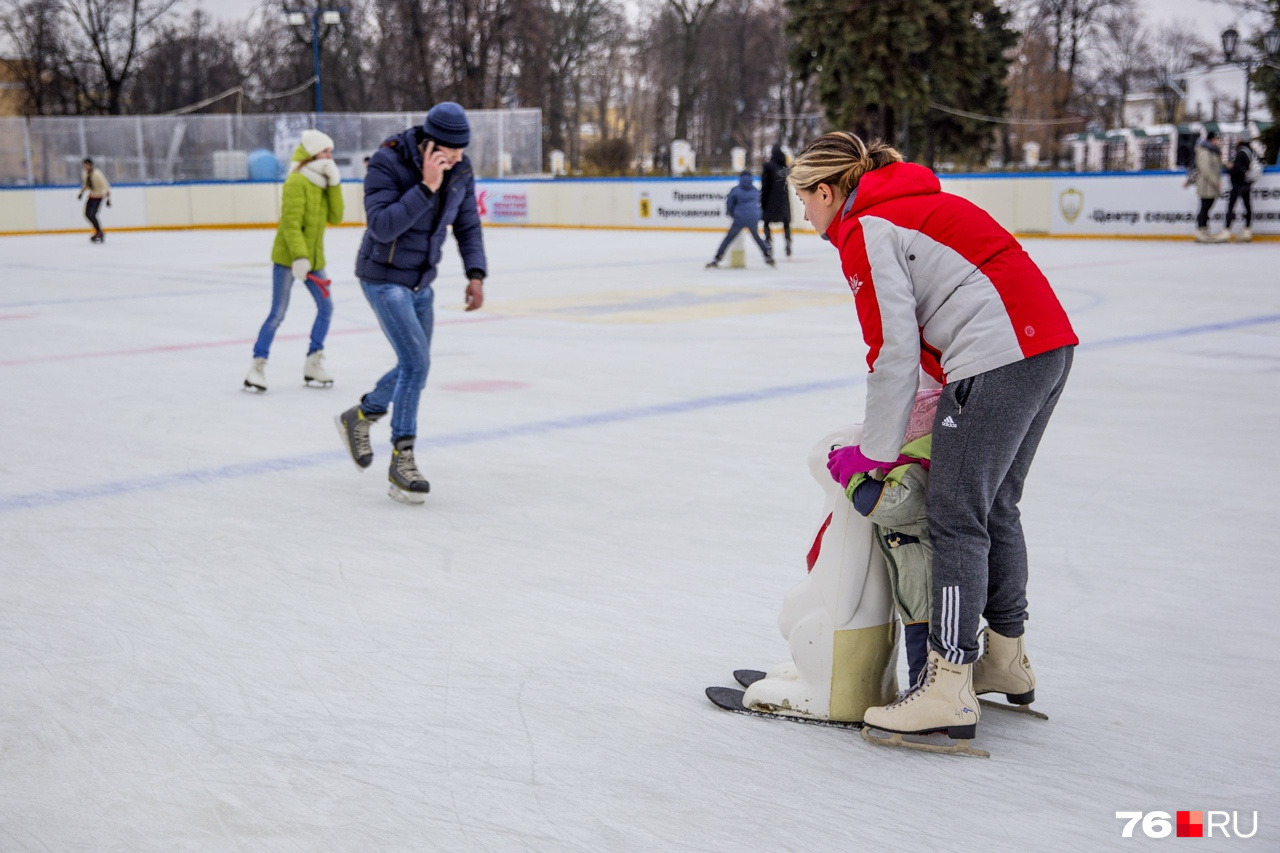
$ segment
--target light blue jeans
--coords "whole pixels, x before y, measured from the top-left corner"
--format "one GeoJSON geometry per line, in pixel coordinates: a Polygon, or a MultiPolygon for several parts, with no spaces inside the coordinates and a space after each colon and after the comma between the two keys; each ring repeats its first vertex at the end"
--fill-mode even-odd
{"type": "MultiPolygon", "coordinates": [[[[267,358],[276,333],[287,312],[293,280],[291,268],[276,263],[273,268],[273,289],[271,309],[261,329],[253,350],[253,358],[267,358]]],[[[323,348],[332,315],[332,301],[309,279],[305,285],[317,304],[317,315],[311,331],[308,355],[323,348]]],[[[323,269],[313,272],[319,278],[327,278],[323,269]]]]}
{"type": "Polygon", "coordinates": [[[421,393],[425,386],[430,366],[429,351],[434,319],[433,307],[434,291],[428,286],[416,291],[399,284],[362,281],[361,286],[384,333],[398,357],[398,364],[378,380],[374,389],[362,398],[361,407],[366,414],[379,414],[393,408],[391,424],[392,440],[416,435],[416,419],[421,393]]]}

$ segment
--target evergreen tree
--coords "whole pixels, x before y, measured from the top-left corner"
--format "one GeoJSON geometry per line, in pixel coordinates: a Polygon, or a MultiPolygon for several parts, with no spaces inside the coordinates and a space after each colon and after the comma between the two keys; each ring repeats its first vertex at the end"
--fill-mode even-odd
{"type": "Polygon", "coordinates": [[[1009,16],[994,0],[914,0],[910,3],[886,3],[867,0],[786,0],[790,16],[787,28],[795,43],[790,60],[799,73],[817,75],[819,97],[833,126],[892,141],[913,158],[931,163],[943,156],[975,160],[995,140],[988,122],[939,111],[936,106],[982,115],[1002,116],[1007,106],[1008,51],[1016,42],[1016,34],[1008,28],[1009,16]]]}
{"type": "MultiPolygon", "coordinates": [[[[1265,145],[1264,163],[1275,164],[1280,153],[1280,122],[1276,122],[1275,118],[1280,116],[1280,70],[1275,67],[1274,63],[1280,63],[1280,56],[1270,59],[1271,64],[1262,64],[1256,68],[1252,80],[1258,91],[1263,93],[1269,111],[1274,122],[1260,132],[1260,137],[1265,145]]],[[[1265,9],[1259,8],[1258,11],[1265,11],[1267,24],[1262,29],[1274,27],[1280,28],[1280,0],[1265,0],[1265,9]]],[[[1259,55],[1264,54],[1264,47],[1260,37],[1254,41],[1254,48],[1259,55]]]]}

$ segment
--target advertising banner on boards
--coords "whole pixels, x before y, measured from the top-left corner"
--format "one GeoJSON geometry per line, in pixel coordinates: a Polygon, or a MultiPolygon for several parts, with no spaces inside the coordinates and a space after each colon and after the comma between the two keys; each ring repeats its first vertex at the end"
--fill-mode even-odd
{"type": "MultiPolygon", "coordinates": [[[[1162,173],[1155,175],[1078,175],[1052,178],[1050,233],[1054,235],[1105,236],[1188,236],[1194,233],[1199,200],[1194,188],[1184,186],[1185,175],[1162,173]]],[[[1254,234],[1280,234],[1280,173],[1268,173],[1251,187],[1254,234]]],[[[1210,211],[1210,231],[1220,230],[1224,224],[1231,181],[1224,173],[1222,195],[1210,211]]],[[[1242,227],[1243,205],[1236,202],[1237,228],[1242,227]]]]}
{"type": "Polygon", "coordinates": [[[529,185],[521,183],[496,182],[492,183],[478,182],[476,187],[477,207],[482,222],[504,224],[529,224],[530,218],[529,185]]]}
{"type": "Polygon", "coordinates": [[[735,177],[706,180],[684,180],[668,182],[640,182],[635,185],[635,224],[641,227],[726,229],[731,221],[725,210],[725,198],[737,183],[735,177]]]}

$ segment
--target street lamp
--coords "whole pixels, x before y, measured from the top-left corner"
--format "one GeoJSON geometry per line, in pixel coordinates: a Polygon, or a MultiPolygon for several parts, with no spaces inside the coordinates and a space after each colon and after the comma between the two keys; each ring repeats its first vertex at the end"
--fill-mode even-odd
{"type": "Polygon", "coordinates": [[[1224,57],[1227,63],[1244,67],[1245,71],[1244,125],[1245,133],[1249,132],[1249,122],[1252,70],[1256,62],[1270,62],[1280,50],[1280,30],[1274,27],[1265,33],[1262,38],[1265,57],[1250,55],[1237,60],[1235,56],[1240,37],[1238,31],[1233,27],[1222,32],[1221,38],[1224,57]]]}
{"type": "Polygon", "coordinates": [[[309,17],[312,29],[312,38],[315,87],[315,110],[318,116],[322,111],[322,96],[320,50],[320,24],[335,25],[341,23],[341,16],[349,11],[346,7],[334,7],[309,10],[285,9],[288,23],[293,26],[305,26],[309,17]]]}

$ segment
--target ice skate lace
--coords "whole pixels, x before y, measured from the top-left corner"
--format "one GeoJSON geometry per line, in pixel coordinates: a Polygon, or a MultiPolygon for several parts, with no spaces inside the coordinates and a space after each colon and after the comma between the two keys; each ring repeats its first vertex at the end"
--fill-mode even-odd
{"type": "Polygon", "coordinates": [[[368,422],[363,420],[357,420],[352,429],[352,435],[356,450],[357,456],[372,455],[372,450],[368,422]]]}
{"type": "Polygon", "coordinates": [[[923,692],[934,681],[935,669],[933,662],[929,662],[914,684],[907,689],[899,692],[896,700],[889,708],[907,704],[923,692]]]}
{"type": "Polygon", "coordinates": [[[398,473],[408,482],[412,482],[421,481],[423,478],[416,467],[412,450],[407,449],[399,451],[396,458],[396,465],[398,473]]]}

